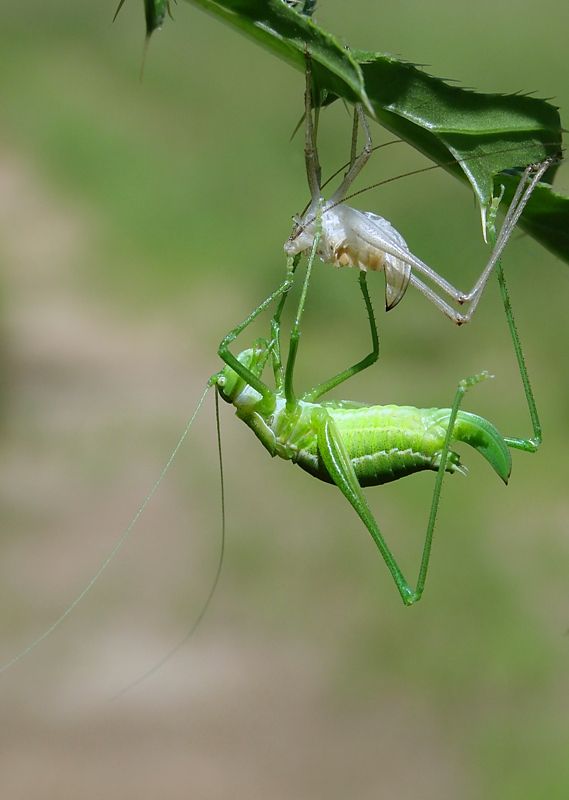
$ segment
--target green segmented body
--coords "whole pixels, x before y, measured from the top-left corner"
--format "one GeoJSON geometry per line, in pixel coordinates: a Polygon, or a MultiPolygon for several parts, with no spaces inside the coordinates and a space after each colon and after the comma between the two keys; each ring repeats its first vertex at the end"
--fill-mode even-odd
{"type": "MultiPolygon", "coordinates": [[[[423,409],[391,405],[383,406],[376,405],[356,409],[328,406],[327,410],[337,425],[360,486],[377,486],[425,470],[438,470],[451,409],[423,409]]],[[[313,476],[325,481],[333,482],[319,456],[317,437],[312,433],[310,442],[299,451],[296,463],[313,476]]],[[[447,472],[462,471],[459,455],[451,450],[446,467],[447,472]]],[[[464,416],[465,422],[469,415],[465,412],[459,412],[455,430],[455,436],[464,416]]]]}
{"type": "MultiPolygon", "coordinates": [[[[239,379],[228,365],[223,371],[221,396],[235,406],[237,415],[250,427],[270,454],[293,462],[315,477],[326,482],[335,483],[323,461],[319,437],[322,418],[327,415],[332,419],[361,487],[376,486],[425,470],[438,470],[451,413],[451,408],[422,409],[409,406],[383,405],[366,405],[349,402],[316,403],[300,400],[289,410],[283,393],[274,392],[274,406],[268,412],[259,393],[239,379]]],[[[511,455],[503,439],[492,423],[477,415],[459,409],[451,440],[469,443],[488,460],[505,482],[511,469],[511,455]]],[[[451,450],[446,463],[446,472],[465,472],[458,453],[451,450]]],[[[241,363],[249,362],[252,351],[245,351],[238,356],[241,363]]]]}

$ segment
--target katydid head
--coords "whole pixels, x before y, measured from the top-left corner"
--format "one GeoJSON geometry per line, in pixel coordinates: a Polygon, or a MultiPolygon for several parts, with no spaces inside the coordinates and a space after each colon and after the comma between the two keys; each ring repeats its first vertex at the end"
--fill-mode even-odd
{"type": "MultiPolygon", "coordinates": [[[[345,216],[354,210],[332,200],[325,201],[321,200],[316,206],[312,205],[300,215],[294,217],[294,227],[284,246],[285,253],[289,256],[300,254],[312,248],[318,231],[319,237],[317,254],[324,263],[331,263],[337,266],[347,266],[347,262],[343,261],[341,257],[342,247],[346,244],[349,248],[352,243],[350,239],[351,229],[347,226],[345,216]]],[[[357,258],[349,266],[358,266],[368,269],[368,265],[359,264],[357,258]]]]}
{"type": "MultiPolygon", "coordinates": [[[[236,400],[246,389],[251,388],[245,379],[238,374],[236,370],[227,363],[222,370],[211,377],[208,385],[215,385],[222,399],[231,404],[235,404],[236,400]]],[[[251,347],[237,354],[237,360],[247,370],[259,377],[266,362],[269,352],[269,344],[265,339],[260,339],[251,347]]]]}
{"type": "Polygon", "coordinates": [[[294,256],[304,252],[312,246],[315,234],[316,221],[313,213],[309,212],[301,216],[297,215],[293,216],[294,226],[292,231],[284,246],[284,250],[287,256],[294,256]]]}
{"type": "Polygon", "coordinates": [[[228,365],[219,372],[214,374],[209,380],[208,384],[211,386],[215,386],[223,400],[232,404],[234,396],[236,396],[237,383],[241,380],[237,374],[228,365]]]}

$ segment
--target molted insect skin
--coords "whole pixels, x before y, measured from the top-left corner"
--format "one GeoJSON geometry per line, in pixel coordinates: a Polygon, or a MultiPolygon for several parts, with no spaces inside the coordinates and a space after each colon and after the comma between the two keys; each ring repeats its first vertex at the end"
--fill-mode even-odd
{"type": "MultiPolygon", "coordinates": [[[[438,470],[451,413],[450,409],[422,409],[397,405],[352,407],[344,402],[313,403],[300,400],[292,413],[287,410],[284,394],[275,393],[275,407],[271,415],[260,411],[261,395],[245,383],[232,379],[232,369],[226,366],[218,377],[224,376],[219,390],[222,398],[234,405],[238,416],[249,426],[271,455],[290,460],[315,477],[326,482],[333,482],[322,460],[318,441],[325,415],[331,417],[353,466],[358,481],[362,487],[380,485],[425,470],[438,470]],[[226,393],[229,385],[234,389],[239,382],[239,392],[226,393]]],[[[465,442],[478,451],[506,483],[511,469],[511,456],[502,436],[489,421],[472,413],[459,410],[451,440],[465,442]]],[[[450,451],[446,469],[450,473],[466,471],[457,452],[450,451]]],[[[245,351],[238,357],[243,363],[251,358],[251,351],[245,351]]]]}
{"type": "MultiPolygon", "coordinates": [[[[321,217],[321,235],[317,253],[323,262],[332,264],[339,267],[356,267],[365,271],[384,271],[386,280],[385,296],[387,311],[395,307],[401,300],[407,289],[411,274],[411,266],[391,252],[386,252],[385,246],[403,254],[410,253],[408,246],[399,232],[384,218],[371,212],[362,212],[343,204],[333,205],[329,203],[322,208],[321,217]]],[[[312,248],[316,231],[315,213],[310,209],[302,219],[298,220],[292,233],[284,246],[287,255],[295,255],[312,248]]]]}

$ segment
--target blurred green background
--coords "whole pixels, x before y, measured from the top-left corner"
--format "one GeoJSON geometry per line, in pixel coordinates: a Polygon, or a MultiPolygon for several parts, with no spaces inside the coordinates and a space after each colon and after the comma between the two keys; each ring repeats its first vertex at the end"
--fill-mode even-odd
{"type": "MultiPolygon", "coordinates": [[[[511,484],[506,490],[474,452],[463,451],[472,473],[445,483],[429,583],[422,603],[404,610],[366,531],[337,491],[268,456],[228,407],[222,408],[229,536],[223,578],[208,615],[192,642],[145,684],[111,704],[108,699],[161,657],[189,625],[208,591],[219,545],[219,484],[211,395],[178,460],[126,548],[82,605],[48,641],[0,678],[2,786],[5,798],[346,798],[566,798],[569,794],[569,559],[567,469],[569,414],[566,342],[569,269],[519,235],[508,248],[505,263],[544,427],[544,444],[536,457],[516,453],[511,484]]],[[[113,26],[114,3],[4,3],[0,33],[0,392],[0,639],[6,660],[47,627],[90,578],[156,477],[217,362],[219,338],[277,284],[285,265],[281,246],[306,198],[300,137],[289,139],[302,111],[303,76],[183,1],[150,46],[143,83],[138,78],[143,36],[142,4],[130,0],[113,26]]],[[[567,3],[468,4],[321,0],[317,19],[348,42],[426,64],[433,73],[485,91],[534,91],[569,109],[566,54],[567,3]]],[[[458,378],[488,368],[497,378],[470,392],[465,406],[489,417],[505,434],[529,434],[529,422],[496,287],[490,288],[471,326],[457,330],[411,290],[394,313],[384,316],[382,276],[370,276],[383,341],[381,363],[342,389],[348,398],[442,407],[451,401],[458,378]]],[[[459,286],[470,286],[485,260],[477,209],[465,187],[437,172],[395,183],[360,198],[362,206],[392,219],[414,251],[459,286]]],[[[307,310],[299,364],[299,386],[320,380],[365,353],[368,335],[355,272],[317,268],[307,310]]],[[[423,475],[368,493],[381,525],[410,574],[415,574],[434,478],[423,475]]],[[[325,113],[321,157],[327,173],[348,153],[349,118],[339,104],[325,113]]],[[[401,144],[376,155],[363,180],[369,183],[423,164],[418,154],[401,144]]],[[[568,172],[562,167],[556,185],[568,191],[568,172]]]]}

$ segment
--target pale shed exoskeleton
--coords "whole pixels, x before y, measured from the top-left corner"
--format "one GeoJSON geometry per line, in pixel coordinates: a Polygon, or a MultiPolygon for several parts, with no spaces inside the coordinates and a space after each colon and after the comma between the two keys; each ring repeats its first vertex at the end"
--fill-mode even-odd
{"type": "Polygon", "coordinates": [[[295,219],[293,231],[283,247],[287,255],[293,256],[310,250],[318,233],[317,254],[323,262],[342,267],[357,267],[365,271],[384,271],[386,283],[386,310],[396,307],[410,285],[415,286],[438,308],[457,325],[462,325],[472,318],[487,283],[534,189],[556,158],[551,157],[525,168],[495,241],[489,260],[472,289],[466,292],[457,289],[432,268],[411,252],[402,236],[389,221],[378,215],[355,209],[343,203],[352,184],[367,162],[372,152],[372,141],[363,108],[357,104],[354,117],[354,130],[351,161],[339,186],[328,201],[322,197],[319,162],[313,113],[310,61],[307,57],[305,104],[306,133],[305,146],[306,169],[311,199],[305,212],[295,219]],[[364,130],[366,140],[361,154],[355,155],[358,124],[364,130]],[[435,288],[430,288],[415,272],[432,283],[435,288]],[[451,303],[467,308],[463,311],[456,310],[451,303]]]}

